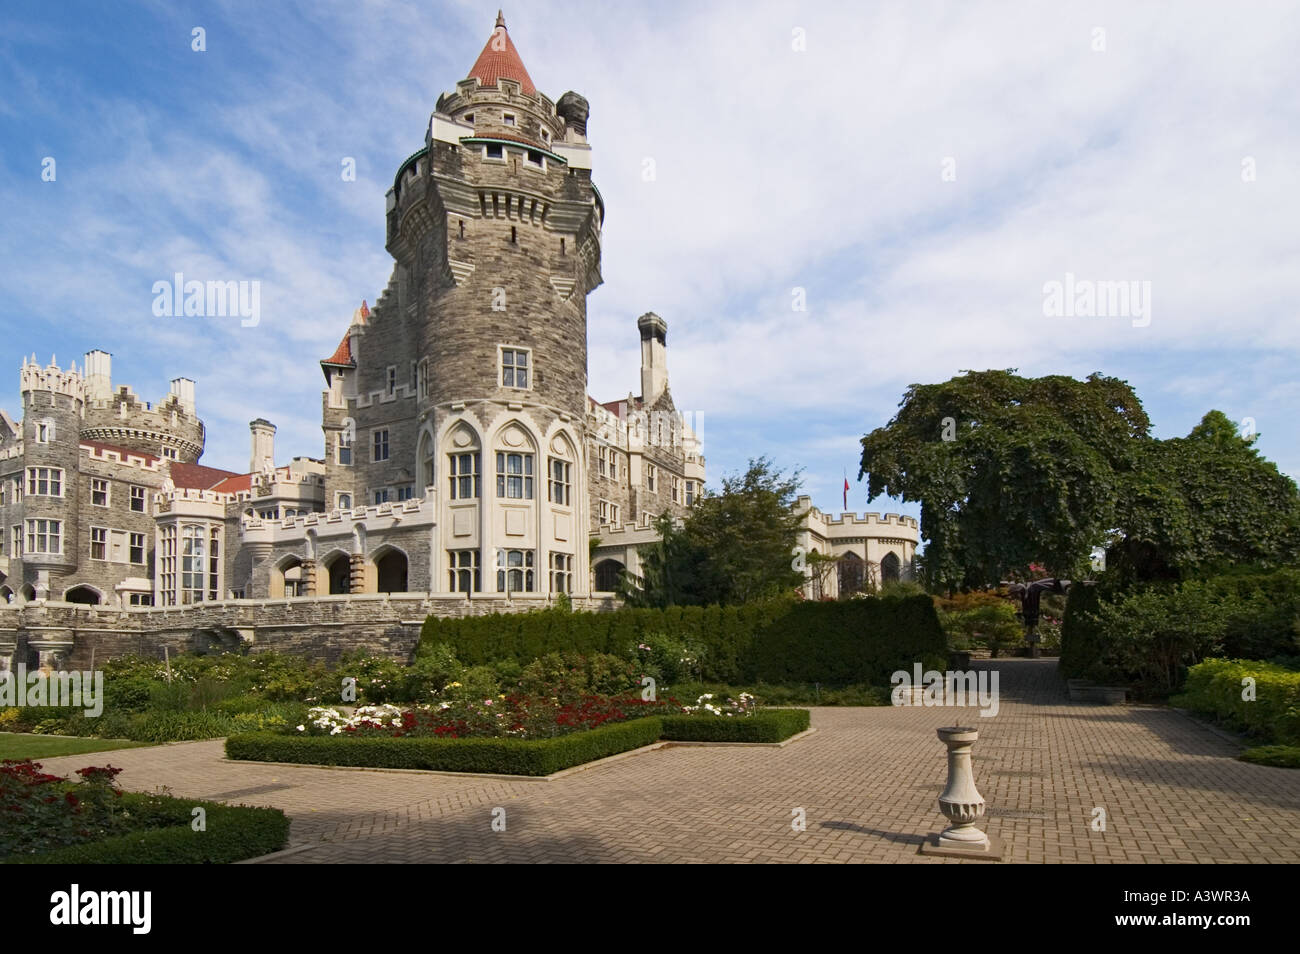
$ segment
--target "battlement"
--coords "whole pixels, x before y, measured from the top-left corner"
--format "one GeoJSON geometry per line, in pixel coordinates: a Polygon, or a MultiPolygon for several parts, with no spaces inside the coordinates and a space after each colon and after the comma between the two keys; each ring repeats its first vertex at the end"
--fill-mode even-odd
{"type": "Polygon", "coordinates": [[[161,459],[153,455],[139,453],[123,448],[114,448],[82,441],[79,449],[95,460],[135,467],[153,473],[159,473],[161,468],[161,459]]]}
{"type": "Polygon", "coordinates": [[[61,369],[52,355],[49,366],[41,367],[33,354],[29,361],[25,356],[20,372],[20,388],[25,397],[32,392],[40,391],[66,395],[78,401],[84,402],[86,394],[85,380],[74,364],[67,370],[61,369]]]}
{"type": "Polygon", "coordinates": [[[808,522],[826,527],[885,528],[919,530],[919,523],[916,518],[906,515],[891,513],[866,512],[860,515],[852,512],[847,512],[834,516],[825,513],[811,504],[811,497],[801,496],[797,499],[796,507],[801,513],[805,513],[808,522]]]}

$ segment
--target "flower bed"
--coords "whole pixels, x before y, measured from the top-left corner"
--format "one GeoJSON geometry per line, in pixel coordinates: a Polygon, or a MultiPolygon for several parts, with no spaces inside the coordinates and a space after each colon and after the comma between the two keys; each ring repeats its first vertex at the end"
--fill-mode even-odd
{"type": "Polygon", "coordinates": [[[428,736],[405,736],[389,731],[313,735],[261,732],[230,736],[226,741],[227,757],[237,759],[328,765],[544,776],[570,767],[651,744],[660,738],[662,726],[658,717],[650,716],[548,738],[443,738],[428,736]]]}
{"type": "Polygon", "coordinates": [[[660,720],[663,727],[662,739],[674,741],[773,743],[780,742],[808,729],[810,725],[810,712],[805,709],[768,709],[740,718],[720,718],[711,714],[691,714],[664,717],[660,720]]]}
{"type": "Polygon", "coordinates": [[[132,863],[228,863],[280,850],[287,841],[289,822],[277,809],[236,807],[159,795],[123,793],[113,781],[120,770],[108,766],[79,769],[77,783],[42,772],[40,763],[25,760],[0,762],[0,862],[57,864],[132,863]],[[193,830],[194,807],[205,809],[203,830],[193,830]]]}
{"type": "Polygon", "coordinates": [[[678,711],[680,707],[670,700],[647,701],[633,695],[611,696],[584,693],[568,700],[520,693],[503,694],[491,699],[455,699],[404,708],[394,705],[363,706],[349,713],[340,708],[317,707],[310,710],[306,721],[296,727],[296,733],[310,736],[333,735],[460,739],[485,738],[545,739],[653,715],[678,711]]]}

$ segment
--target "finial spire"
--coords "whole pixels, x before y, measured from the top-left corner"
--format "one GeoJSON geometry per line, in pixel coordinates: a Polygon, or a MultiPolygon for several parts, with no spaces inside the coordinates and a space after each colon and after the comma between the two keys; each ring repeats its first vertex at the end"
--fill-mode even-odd
{"type": "Polygon", "coordinates": [[[503,15],[503,11],[499,8],[495,26],[498,28],[506,28],[506,26],[503,15]]]}

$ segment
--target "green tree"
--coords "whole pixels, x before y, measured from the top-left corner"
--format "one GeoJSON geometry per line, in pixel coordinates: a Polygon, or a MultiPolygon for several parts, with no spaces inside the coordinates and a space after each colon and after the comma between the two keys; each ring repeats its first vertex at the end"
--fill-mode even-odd
{"type": "Polygon", "coordinates": [[[640,549],[642,577],[626,580],[624,595],[632,605],[648,606],[738,604],[792,590],[803,582],[803,575],[791,567],[799,519],[794,506],[800,482],[798,473],[785,474],[765,458],[750,461],[745,474],[724,476],[720,490],[704,492],[679,526],[666,514],[655,523],[661,540],[640,549]]]}
{"type": "Polygon", "coordinates": [[[1300,553],[1300,495],[1294,482],[1261,456],[1254,445],[1257,435],[1243,437],[1224,414],[1212,409],[1187,437],[1144,442],[1138,470],[1131,476],[1119,498],[1116,533],[1107,560],[1123,578],[1143,580],[1185,578],[1208,575],[1231,565],[1278,566],[1294,561],[1300,553]]]}
{"type": "Polygon", "coordinates": [[[1031,563],[1041,563],[1054,575],[1073,576],[1085,568],[1090,547],[1104,541],[1114,524],[1117,489],[1137,465],[1139,442],[1146,438],[1151,424],[1128,383],[1095,373],[1082,382],[1066,376],[1023,378],[1012,369],[965,373],[941,384],[909,386],[893,420],[864,437],[859,479],[866,475],[870,499],[886,495],[920,503],[926,580],[937,589],[992,583],[1031,563]]]}

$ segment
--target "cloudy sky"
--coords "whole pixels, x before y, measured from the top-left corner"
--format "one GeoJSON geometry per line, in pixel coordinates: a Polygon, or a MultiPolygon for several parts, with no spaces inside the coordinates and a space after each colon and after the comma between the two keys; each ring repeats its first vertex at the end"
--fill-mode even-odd
{"type": "MultiPolygon", "coordinates": [[[[805,486],[822,508],[840,510],[843,473],[851,478],[850,509],[868,510],[864,484],[856,483],[857,439],[891,417],[908,383],[942,381],[964,369],[1018,368],[1023,375],[1109,373],[1131,382],[1163,438],[1186,433],[1210,407],[1255,423],[1263,452],[1291,475],[1300,474],[1299,322],[1300,280],[1300,8],[1288,3],[925,3],[564,3],[508,6],[507,25],[534,82],[553,99],[572,88],[590,99],[595,178],[607,202],[603,285],[589,299],[590,393],[606,401],[639,389],[636,316],[653,309],[669,322],[669,379],[678,405],[699,415],[713,477],[761,454],[805,471],[805,486]],[[1045,284],[1131,281],[1150,290],[1149,312],[1116,317],[1045,315],[1045,284]]],[[[25,353],[67,364],[96,346],[114,354],[114,381],[157,401],[175,375],[195,378],[211,466],[246,469],[249,419],[264,415],[279,426],[279,454],[321,456],[319,359],[332,352],[361,298],[373,302],[391,270],[384,242],[384,195],[400,162],[419,148],[437,96],[463,78],[492,31],[497,4],[420,2],[55,3],[8,2],[0,45],[0,374],[0,405],[18,411],[17,370],[25,353]],[[154,317],[152,286],[179,271],[191,278],[261,281],[261,320],[154,317]],[[340,175],[345,158],[356,159],[355,182],[340,175]],[[194,28],[204,29],[205,51],[192,50],[194,28]]],[[[869,509],[917,510],[879,499],[869,509]]]]}

